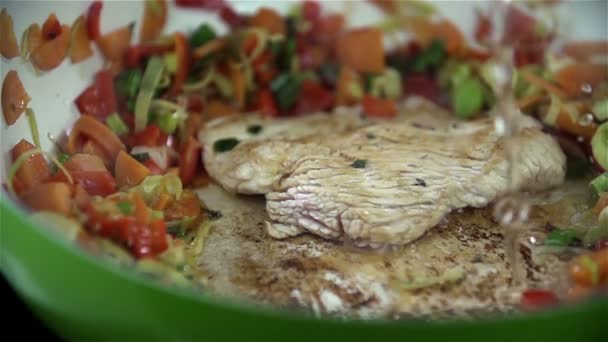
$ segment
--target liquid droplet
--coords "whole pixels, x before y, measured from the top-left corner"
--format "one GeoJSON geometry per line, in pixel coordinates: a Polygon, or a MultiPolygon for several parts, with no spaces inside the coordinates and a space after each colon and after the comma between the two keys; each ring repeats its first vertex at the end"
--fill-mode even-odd
{"type": "Polygon", "coordinates": [[[583,83],[581,86],[581,91],[584,93],[588,94],[592,93],[593,89],[593,87],[588,83],[583,83]]]}
{"type": "Polygon", "coordinates": [[[581,115],[578,120],[578,123],[579,125],[584,127],[589,126],[594,122],[594,115],[590,113],[586,113],[586,114],[581,115]]]}

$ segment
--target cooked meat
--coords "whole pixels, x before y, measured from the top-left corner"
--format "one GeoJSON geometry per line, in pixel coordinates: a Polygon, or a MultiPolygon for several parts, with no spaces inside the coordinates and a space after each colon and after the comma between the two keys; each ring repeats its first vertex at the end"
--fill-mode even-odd
{"type": "Polygon", "coordinates": [[[488,118],[465,122],[459,121],[436,108],[426,105],[402,113],[396,120],[366,121],[354,110],[329,115],[324,114],[266,122],[256,117],[242,117],[211,123],[200,135],[205,147],[205,164],[210,174],[226,189],[236,192],[266,194],[269,219],[266,225],[268,233],[275,238],[286,238],[307,231],[326,238],[348,240],[360,246],[402,245],[411,242],[436,225],[448,212],[465,207],[482,207],[510,191],[539,190],[563,183],[565,158],[556,142],[541,131],[532,119],[524,117],[526,128],[513,137],[503,137],[494,130],[494,120],[488,118]],[[215,152],[213,147],[217,140],[235,136],[241,142],[230,151],[215,152]],[[505,147],[508,143],[519,147],[518,162],[514,164],[512,185],[509,178],[509,163],[505,147]],[[263,130],[254,136],[246,132],[250,125],[261,125],[263,130]]]}

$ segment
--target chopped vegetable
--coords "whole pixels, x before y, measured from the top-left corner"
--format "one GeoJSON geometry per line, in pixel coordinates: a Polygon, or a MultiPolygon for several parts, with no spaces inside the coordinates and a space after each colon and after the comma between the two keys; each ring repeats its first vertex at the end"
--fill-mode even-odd
{"type": "Polygon", "coordinates": [[[36,211],[50,211],[68,215],[71,209],[71,190],[69,185],[65,183],[53,182],[46,183],[40,183],[35,185],[29,190],[25,192],[21,195],[21,200],[30,208],[36,211]]]}
{"type": "Polygon", "coordinates": [[[554,76],[555,82],[565,91],[567,95],[572,97],[579,96],[591,93],[592,89],[599,85],[600,83],[608,80],[608,65],[604,64],[582,63],[577,64],[572,64],[565,67],[558,71],[554,76]]]}
{"type": "Polygon", "coordinates": [[[87,30],[88,34],[91,39],[96,40],[101,36],[100,29],[100,25],[101,11],[103,6],[103,2],[99,0],[94,0],[91,4],[88,9],[87,13],[86,22],[87,30]]]}
{"type": "Polygon", "coordinates": [[[397,70],[390,68],[386,68],[384,72],[380,76],[374,77],[371,81],[370,94],[373,96],[385,98],[390,99],[397,99],[401,97],[403,92],[402,87],[401,80],[401,76],[397,70]]]}
{"type": "Polygon", "coordinates": [[[51,40],[43,41],[41,45],[35,50],[31,52],[30,57],[32,62],[37,69],[44,71],[48,71],[53,69],[60,65],[68,54],[71,34],[70,26],[64,25],[60,34],[51,40]]]}
{"type": "Polygon", "coordinates": [[[7,175],[7,182],[9,189],[14,187],[14,192],[19,193],[30,188],[35,185],[45,181],[50,175],[50,169],[45,159],[40,153],[36,153],[37,150],[34,145],[23,139],[12,148],[11,153],[13,164],[7,175]]]}
{"type": "Polygon", "coordinates": [[[559,304],[560,300],[554,292],[549,290],[534,289],[532,290],[527,290],[522,293],[521,300],[521,305],[522,309],[530,311],[532,310],[536,310],[559,304]]]}
{"type": "Polygon", "coordinates": [[[102,123],[87,115],[81,115],[74,125],[68,137],[67,150],[70,154],[75,154],[83,148],[82,144],[85,139],[90,139],[100,146],[105,157],[109,158],[109,163],[113,164],[113,162],[119,152],[125,149],[124,145],[112,130],[102,123]]]}
{"type": "Polygon", "coordinates": [[[175,53],[177,57],[177,70],[173,80],[171,86],[167,92],[167,96],[173,96],[178,94],[182,89],[183,84],[187,77],[190,67],[190,49],[187,38],[183,33],[178,32],[173,34],[173,38],[175,46],[175,53]]]}
{"type": "Polygon", "coordinates": [[[455,87],[452,91],[452,103],[456,116],[462,119],[468,119],[481,111],[484,101],[484,93],[483,86],[479,80],[475,78],[467,78],[455,87]]]}
{"type": "Polygon", "coordinates": [[[112,73],[108,70],[101,70],[96,74],[94,83],[83,91],[78,97],[75,102],[81,114],[93,116],[104,121],[110,115],[117,112],[117,102],[112,73]]]}
{"type": "Polygon", "coordinates": [[[358,159],[351,164],[351,167],[356,168],[365,168],[367,163],[366,160],[358,159]]]}
{"type": "Polygon", "coordinates": [[[1,98],[2,102],[2,111],[6,122],[9,126],[15,123],[20,116],[25,111],[27,106],[31,99],[25,89],[16,71],[11,69],[6,75],[3,82],[1,98]]]}
{"type": "Polygon", "coordinates": [[[206,23],[203,23],[193,32],[189,39],[190,45],[194,49],[207,43],[215,39],[216,38],[216,34],[212,27],[206,23]]]}
{"type": "Polygon", "coordinates": [[[594,116],[597,120],[603,121],[608,120],[608,98],[605,98],[605,99],[595,102],[592,109],[594,116]]]}
{"type": "Polygon", "coordinates": [[[71,34],[70,48],[69,52],[71,63],[78,63],[92,56],[93,52],[87,30],[85,17],[81,14],[72,25],[71,34]]]}
{"type": "Polygon", "coordinates": [[[463,35],[455,24],[446,19],[435,21],[429,18],[422,17],[412,18],[412,19],[410,24],[415,35],[419,42],[425,47],[431,46],[433,41],[442,41],[445,47],[445,51],[448,55],[455,56],[459,56],[465,53],[467,49],[466,41],[463,35]]]}
{"type": "Polygon", "coordinates": [[[29,59],[31,52],[37,49],[42,43],[42,32],[38,23],[33,23],[23,32],[21,42],[21,55],[24,60],[29,59]]]}
{"type": "Polygon", "coordinates": [[[26,114],[28,119],[28,123],[30,127],[30,131],[35,145],[39,150],[41,147],[38,128],[38,127],[34,111],[32,109],[28,108],[26,110],[26,114]]]}
{"type": "Polygon", "coordinates": [[[376,98],[376,97],[365,95],[362,101],[363,111],[369,116],[390,118],[395,116],[397,113],[397,108],[396,104],[393,100],[376,98]]]}
{"type": "Polygon", "coordinates": [[[117,183],[119,187],[131,187],[138,184],[151,173],[149,169],[125,152],[124,151],[120,151],[116,159],[115,168],[115,174],[117,183]]]}
{"type": "Polygon", "coordinates": [[[262,89],[258,95],[258,103],[257,110],[263,117],[268,118],[272,118],[278,116],[278,110],[277,105],[274,99],[271,91],[267,89],[262,89]]]}
{"type": "Polygon", "coordinates": [[[276,78],[272,83],[270,87],[277,101],[278,107],[282,110],[286,110],[292,107],[295,103],[298,97],[300,90],[302,79],[299,75],[291,73],[285,73],[276,78]]]}
{"type": "Polygon", "coordinates": [[[239,144],[240,142],[238,139],[234,138],[223,138],[225,139],[220,139],[214,142],[213,148],[215,152],[219,153],[226,152],[231,150],[239,144]]]}
{"type": "Polygon", "coordinates": [[[167,0],[145,0],[144,7],[142,25],[140,31],[140,41],[143,42],[152,40],[158,38],[162,32],[167,20],[168,10],[167,0]]]}
{"type": "Polygon", "coordinates": [[[591,142],[593,157],[597,162],[604,170],[608,170],[608,121],[599,126],[592,139],[591,142]]]}
{"type": "Polygon", "coordinates": [[[569,42],[563,45],[562,49],[565,54],[570,57],[578,61],[585,62],[589,62],[595,57],[600,56],[604,56],[608,55],[608,41],[604,40],[605,41],[577,41],[569,42]]]}
{"type": "Polygon", "coordinates": [[[121,136],[129,133],[129,129],[128,127],[122,119],[117,113],[114,113],[106,118],[106,123],[107,125],[116,135],[121,136]]]}
{"type": "Polygon", "coordinates": [[[122,201],[117,203],[116,204],[119,209],[120,209],[121,213],[125,215],[129,215],[133,214],[134,210],[134,204],[128,201],[122,201]]]}
{"type": "MultiPolygon", "coordinates": [[[[608,206],[608,202],[598,214],[598,221],[597,225],[589,228],[583,237],[582,241],[584,245],[589,247],[593,246],[604,239],[608,238],[608,209],[606,209],[608,206]]],[[[602,196],[602,198],[608,199],[608,196],[602,196]]]]}
{"type": "Polygon", "coordinates": [[[0,13],[0,37],[2,37],[2,40],[0,40],[0,54],[7,59],[11,59],[19,55],[19,49],[16,37],[14,32],[13,25],[12,17],[7,12],[6,8],[3,8],[0,13]]]}
{"type": "Polygon", "coordinates": [[[549,233],[545,241],[545,245],[552,246],[569,246],[575,244],[579,242],[578,235],[579,235],[576,231],[567,229],[563,230],[564,229],[555,229],[549,233]]]}
{"type": "Polygon", "coordinates": [[[443,60],[445,56],[445,50],[443,41],[439,40],[433,40],[427,48],[420,54],[414,59],[413,69],[418,72],[422,72],[438,66],[443,60]]]}
{"type": "Polygon", "coordinates": [[[250,25],[266,29],[270,34],[277,34],[284,35],[286,31],[285,25],[282,17],[274,10],[266,7],[259,8],[250,20],[250,25]]]}
{"type": "Polygon", "coordinates": [[[142,73],[140,69],[129,69],[124,71],[117,76],[115,80],[115,87],[117,94],[124,97],[128,99],[134,98],[137,94],[142,78],[142,73]]]}
{"type": "Polygon", "coordinates": [[[108,61],[112,63],[114,74],[121,70],[124,64],[125,56],[130,44],[134,27],[134,23],[131,23],[116,29],[106,34],[99,36],[96,41],[101,51],[108,61]]]}
{"type": "Polygon", "coordinates": [[[146,127],[148,120],[148,113],[155,90],[159,83],[163,72],[164,66],[161,59],[157,57],[151,57],[149,60],[140,85],[140,88],[135,107],[135,131],[138,132],[142,131],[146,127]]]}
{"type": "Polygon", "coordinates": [[[102,159],[94,155],[81,153],[77,153],[67,159],[63,163],[65,168],[71,173],[82,171],[87,172],[99,172],[108,171],[102,159]]]}
{"type": "Polygon", "coordinates": [[[363,90],[360,77],[355,71],[347,67],[342,66],[339,73],[339,77],[337,81],[336,98],[336,105],[351,105],[359,101],[363,96],[363,90]]]}
{"type": "Polygon", "coordinates": [[[337,38],[336,45],[336,49],[337,57],[341,65],[347,66],[358,72],[377,73],[381,73],[385,67],[385,62],[382,31],[370,28],[364,29],[356,29],[343,33],[337,38]]]}
{"type": "Polygon", "coordinates": [[[599,196],[602,193],[608,192],[608,172],[605,172],[597,177],[593,180],[591,181],[590,185],[595,194],[599,196]]]}

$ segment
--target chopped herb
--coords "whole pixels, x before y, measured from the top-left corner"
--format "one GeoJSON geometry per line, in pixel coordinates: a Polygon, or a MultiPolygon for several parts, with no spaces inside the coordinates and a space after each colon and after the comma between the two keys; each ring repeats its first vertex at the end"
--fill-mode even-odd
{"type": "Polygon", "coordinates": [[[65,164],[65,162],[66,162],[70,159],[70,155],[66,153],[60,153],[57,158],[58,160],[61,164],[65,164]]]}
{"type": "Polygon", "coordinates": [[[139,69],[130,69],[122,72],[116,77],[115,84],[116,91],[119,95],[123,96],[127,99],[132,99],[136,96],[141,82],[142,76],[142,71],[139,69]]]}
{"type": "Polygon", "coordinates": [[[247,132],[254,135],[258,134],[262,131],[263,127],[260,125],[252,125],[247,128],[247,132]]]}
{"type": "Polygon", "coordinates": [[[203,45],[208,42],[216,38],[216,34],[209,24],[203,23],[194,31],[190,37],[190,44],[192,48],[196,48],[203,45]]]}
{"type": "Polygon", "coordinates": [[[282,110],[286,110],[293,106],[296,101],[298,96],[300,92],[301,84],[301,78],[299,75],[291,73],[284,73],[275,79],[271,84],[271,89],[275,96],[277,100],[278,107],[282,110]]]}
{"type": "Polygon", "coordinates": [[[427,186],[426,182],[422,179],[418,178],[416,178],[416,184],[415,182],[414,186],[420,186],[425,187],[427,186]]]}
{"type": "Polygon", "coordinates": [[[239,144],[240,142],[238,139],[234,138],[223,138],[225,139],[220,139],[214,142],[214,143],[213,147],[215,152],[221,153],[222,152],[226,152],[231,150],[239,144]]]}
{"type": "Polygon", "coordinates": [[[544,244],[550,246],[573,246],[581,243],[578,237],[578,233],[576,231],[569,229],[556,229],[548,234],[544,244]]]}
{"type": "Polygon", "coordinates": [[[296,40],[293,38],[288,38],[281,42],[274,42],[270,44],[270,50],[274,57],[274,61],[276,65],[279,69],[283,71],[287,71],[291,70],[292,64],[294,59],[296,55],[296,40]]]}
{"type": "Polygon", "coordinates": [[[354,168],[365,168],[367,163],[366,160],[358,159],[354,161],[350,166],[354,168]]]}
{"type": "Polygon", "coordinates": [[[131,215],[134,211],[134,205],[130,202],[126,201],[122,201],[115,204],[117,205],[117,206],[124,215],[131,215]]]}
{"type": "Polygon", "coordinates": [[[430,69],[439,65],[443,60],[445,56],[445,48],[443,42],[440,40],[433,40],[428,48],[425,50],[415,58],[413,66],[415,71],[422,72],[430,69]]]}
{"type": "Polygon", "coordinates": [[[141,163],[145,162],[146,161],[150,158],[148,153],[144,152],[145,153],[136,153],[131,155],[132,157],[141,163]]]}
{"type": "Polygon", "coordinates": [[[224,215],[218,210],[204,209],[209,219],[214,220],[221,218],[224,215]]]}

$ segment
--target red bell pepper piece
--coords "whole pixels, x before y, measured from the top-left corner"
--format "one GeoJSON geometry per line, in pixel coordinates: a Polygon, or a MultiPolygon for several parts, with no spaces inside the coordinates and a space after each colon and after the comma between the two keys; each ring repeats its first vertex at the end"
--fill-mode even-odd
{"type": "Polygon", "coordinates": [[[258,104],[257,109],[261,116],[268,118],[277,117],[279,113],[276,103],[274,99],[271,91],[267,89],[263,89],[259,91],[258,100],[258,104]]]}
{"type": "Polygon", "coordinates": [[[114,85],[113,76],[110,70],[101,70],[96,75],[94,84],[85,89],[78,97],[75,101],[78,108],[81,114],[91,115],[103,121],[104,121],[106,117],[116,112],[118,107],[114,85]]]}
{"type": "Polygon", "coordinates": [[[127,50],[125,54],[125,62],[126,66],[130,68],[134,68],[140,66],[145,58],[155,55],[159,55],[171,51],[173,47],[173,43],[165,44],[154,44],[146,43],[144,44],[130,46],[127,50]]]}
{"type": "Polygon", "coordinates": [[[548,290],[534,289],[523,291],[521,298],[521,303],[522,309],[527,310],[535,310],[540,309],[559,304],[559,299],[556,294],[552,291],[548,290]]]}
{"type": "Polygon", "coordinates": [[[86,24],[89,37],[93,40],[98,39],[101,35],[100,28],[100,24],[101,12],[103,5],[102,1],[96,0],[89,7],[86,19],[86,24]]]}
{"type": "Polygon", "coordinates": [[[134,133],[126,138],[128,146],[148,146],[150,147],[163,145],[165,143],[162,139],[162,133],[159,127],[153,124],[147,126],[144,130],[134,133]]]}
{"type": "Polygon", "coordinates": [[[395,101],[387,99],[383,99],[367,95],[362,99],[362,104],[364,112],[369,116],[390,118],[395,116],[397,112],[397,109],[395,101]]]}
{"type": "Polygon", "coordinates": [[[179,166],[179,175],[184,185],[190,184],[194,178],[197,170],[200,163],[202,146],[197,140],[190,136],[186,142],[183,145],[180,151],[179,166]]]}
{"type": "Polygon", "coordinates": [[[175,51],[177,58],[177,70],[170,87],[166,94],[169,96],[175,96],[181,91],[183,84],[187,78],[190,67],[190,60],[191,58],[189,45],[188,40],[184,34],[180,32],[176,32],[173,36],[174,39],[175,51]]]}
{"type": "Polygon", "coordinates": [[[62,26],[55,14],[51,13],[44,23],[42,29],[42,37],[44,41],[52,40],[56,37],[60,35],[62,31],[62,26]]]}
{"type": "Polygon", "coordinates": [[[301,83],[300,94],[296,102],[294,109],[294,114],[314,113],[315,112],[328,110],[333,106],[335,98],[333,94],[319,83],[314,81],[307,80],[301,83]]]}

